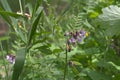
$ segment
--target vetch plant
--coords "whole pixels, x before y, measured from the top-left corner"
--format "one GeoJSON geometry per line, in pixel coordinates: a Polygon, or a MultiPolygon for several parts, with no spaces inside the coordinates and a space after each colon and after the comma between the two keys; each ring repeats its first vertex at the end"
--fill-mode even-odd
{"type": "Polygon", "coordinates": [[[64,77],[64,80],[66,79],[67,72],[67,68],[68,64],[69,63],[67,59],[69,58],[67,56],[69,55],[67,53],[71,51],[71,44],[73,44],[73,45],[77,43],[77,42],[81,43],[88,35],[88,33],[84,30],[79,30],[81,31],[69,32],[65,33],[64,36],[69,36],[68,40],[67,38],[66,47],[66,54],[65,61],[66,65],[65,63],[64,77]]]}

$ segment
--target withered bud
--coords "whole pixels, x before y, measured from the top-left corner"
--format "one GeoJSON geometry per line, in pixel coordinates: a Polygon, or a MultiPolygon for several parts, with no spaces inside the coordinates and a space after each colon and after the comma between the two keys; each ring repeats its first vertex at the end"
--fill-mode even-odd
{"type": "Polygon", "coordinates": [[[70,52],[71,51],[71,47],[69,41],[67,41],[66,46],[66,51],[70,52]]]}
{"type": "Polygon", "coordinates": [[[26,13],[24,14],[30,21],[31,17],[30,14],[26,13]]]}

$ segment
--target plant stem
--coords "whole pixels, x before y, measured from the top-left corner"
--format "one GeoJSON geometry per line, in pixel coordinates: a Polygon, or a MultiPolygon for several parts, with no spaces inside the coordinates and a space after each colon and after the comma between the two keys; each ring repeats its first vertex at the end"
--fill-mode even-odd
{"type": "Polygon", "coordinates": [[[21,0],[19,0],[20,10],[23,15],[23,12],[21,0]]]}
{"type": "Polygon", "coordinates": [[[8,80],[8,73],[5,61],[4,56],[3,49],[1,41],[0,40],[0,45],[2,56],[3,60],[2,58],[5,69],[6,75],[6,80],[8,80]]]}
{"type": "Polygon", "coordinates": [[[65,67],[64,72],[64,76],[63,80],[66,80],[67,70],[68,63],[67,60],[67,51],[68,53],[67,48],[65,54],[66,54],[65,61],[65,67]]]}

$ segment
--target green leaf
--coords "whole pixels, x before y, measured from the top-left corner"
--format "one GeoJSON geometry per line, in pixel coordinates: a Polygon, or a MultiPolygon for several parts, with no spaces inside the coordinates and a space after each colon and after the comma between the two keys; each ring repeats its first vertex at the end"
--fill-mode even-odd
{"type": "Polygon", "coordinates": [[[109,36],[111,36],[111,37],[115,35],[119,35],[120,33],[120,26],[119,28],[120,24],[120,8],[116,6],[112,5],[108,7],[102,9],[103,15],[102,13],[99,17],[99,22],[102,28],[104,28],[106,30],[106,34],[109,36]]]}
{"type": "Polygon", "coordinates": [[[4,11],[0,11],[0,14],[10,16],[16,18],[21,18],[19,17],[26,18],[25,16],[18,14],[10,12],[4,11]]]}
{"type": "MultiPolygon", "coordinates": [[[[7,23],[8,24],[11,26],[12,26],[12,24],[9,17],[6,15],[0,13],[1,16],[7,23]]],[[[3,10],[0,6],[0,11],[4,11],[3,10]]],[[[14,30],[13,27],[12,29],[14,30]]]]}
{"type": "MultiPolygon", "coordinates": [[[[4,5],[6,11],[4,11],[1,7],[0,10],[0,14],[3,18],[8,24],[8,26],[9,24],[13,31],[14,30],[16,29],[14,27],[17,27],[17,22],[15,18],[22,18],[26,19],[26,17],[25,16],[14,13],[11,12],[11,9],[7,9],[4,5]],[[9,12],[8,13],[8,11],[9,11],[9,12]],[[13,25],[14,25],[15,26],[13,26],[13,25]]],[[[3,3],[4,3],[4,2],[3,1],[3,3]]],[[[5,2],[5,4],[6,4],[6,3],[5,2]]]]}
{"type": "Polygon", "coordinates": [[[23,68],[26,54],[26,48],[20,48],[17,52],[15,62],[13,73],[12,80],[18,80],[23,68]]]}
{"type": "Polygon", "coordinates": [[[0,1],[2,4],[4,9],[7,11],[11,12],[12,11],[9,5],[7,0],[0,0],[0,1]]]}
{"type": "Polygon", "coordinates": [[[97,12],[92,12],[89,17],[91,18],[95,18],[100,14],[97,12]]]}
{"type": "Polygon", "coordinates": [[[95,71],[90,70],[88,73],[88,76],[93,80],[112,80],[112,78],[111,77],[106,75],[103,73],[102,73],[95,71]]]}
{"type": "Polygon", "coordinates": [[[31,2],[27,2],[26,8],[27,6],[30,14],[31,15],[32,15],[33,7],[31,2]]]}
{"type": "Polygon", "coordinates": [[[112,62],[108,62],[108,64],[110,64],[118,70],[120,71],[120,66],[117,65],[112,62]]]}
{"type": "Polygon", "coordinates": [[[48,54],[52,54],[52,52],[48,46],[42,46],[35,49],[39,49],[42,53],[48,54]]]}
{"type": "Polygon", "coordinates": [[[38,24],[42,13],[43,7],[39,7],[37,11],[36,11],[38,14],[37,18],[35,19],[31,28],[29,35],[29,39],[28,46],[30,44],[33,37],[36,31],[37,27],[38,24]]]}
{"type": "Polygon", "coordinates": [[[7,40],[11,37],[6,36],[4,37],[0,37],[0,41],[7,40]]]}
{"type": "Polygon", "coordinates": [[[18,29],[18,33],[21,39],[24,43],[27,43],[27,40],[24,33],[23,33],[21,29],[18,29]]]}
{"type": "MultiPolygon", "coordinates": [[[[103,68],[113,72],[115,73],[120,70],[120,66],[115,64],[115,63],[111,61],[107,62],[103,61],[105,60],[100,60],[102,61],[97,62],[97,66],[102,67],[100,68],[104,67],[103,68]]],[[[111,72],[111,74],[112,74],[112,73],[111,72]]]]}
{"type": "Polygon", "coordinates": [[[61,49],[57,49],[57,48],[53,50],[53,53],[58,53],[63,51],[61,49]]]}
{"type": "Polygon", "coordinates": [[[74,65],[80,65],[78,66],[82,65],[80,62],[76,61],[72,61],[74,65]]]}
{"type": "Polygon", "coordinates": [[[42,2],[42,0],[38,0],[37,2],[36,0],[36,4],[34,8],[33,7],[32,17],[34,17],[34,15],[41,4],[42,2]]]}

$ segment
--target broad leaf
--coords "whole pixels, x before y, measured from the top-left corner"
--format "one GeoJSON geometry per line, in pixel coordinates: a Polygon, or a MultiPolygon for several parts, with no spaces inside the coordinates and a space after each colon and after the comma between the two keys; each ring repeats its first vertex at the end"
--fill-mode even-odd
{"type": "Polygon", "coordinates": [[[15,62],[14,69],[13,73],[12,80],[18,80],[23,68],[26,55],[26,48],[20,48],[17,52],[15,62]]]}
{"type": "Polygon", "coordinates": [[[106,33],[108,36],[112,36],[111,37],[115,35],[119,35],[120,33],[120,26],[119,28],[120,24],[120,8],[116,6],[112,5],[108,7],[102,9],[103,15],[102,13],[99,17],[99,20],[101,27],[105,29],[106,31],[106,33]]]}
{"type": "Polygon", "coordinates": [[[112,78],[111,77],[106,75],[103,73],[102,73],[95,71],[90,70],[88,73],[88,76],[93,80],[112,80],[112,78]]]}

